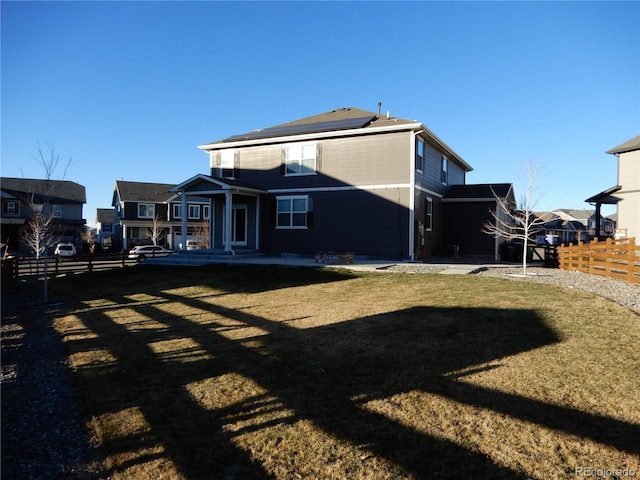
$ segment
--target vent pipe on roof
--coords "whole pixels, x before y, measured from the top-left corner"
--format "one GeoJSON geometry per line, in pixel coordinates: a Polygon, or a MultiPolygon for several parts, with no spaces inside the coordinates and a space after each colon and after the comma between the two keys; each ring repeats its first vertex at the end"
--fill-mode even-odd
{"type": "Polygon", "coordinates": [[[390,117],[390,111],[387,111],[386,118],[389,119],[390,117]]]}
{"type": "Polygon", "coordinates": [[[382,114],[381,113],[381,108],[382,102],[378,102],[378,115],[382,114]]]}

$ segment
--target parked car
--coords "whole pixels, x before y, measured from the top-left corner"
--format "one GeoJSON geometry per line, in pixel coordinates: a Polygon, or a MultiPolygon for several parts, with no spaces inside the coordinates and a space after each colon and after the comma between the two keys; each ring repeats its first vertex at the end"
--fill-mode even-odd
{"type": "Polygon", "coordinates": [[[204,249],[206,248],[203,242],[202,242],[195,240],[188,240],[187,243],[187,250],[193,250],[204,249]]]}
{"type": "Polygon", "coordinates": [[[160,246],[152,245],[145,245],[143,246],[137,246],[129,251],[128,258],[132,259],[136,259],[140,261],[144,260],[146,258],[152,258],[165,257],[176,252],[173,251],[160,246]]]}
{"type": "Polygon", "coordinates": [[[55,248],[54,253],[55,256],[64,257],[74,257],[77,253],[75,245],[71,243],[58,243],[55,248]]]}

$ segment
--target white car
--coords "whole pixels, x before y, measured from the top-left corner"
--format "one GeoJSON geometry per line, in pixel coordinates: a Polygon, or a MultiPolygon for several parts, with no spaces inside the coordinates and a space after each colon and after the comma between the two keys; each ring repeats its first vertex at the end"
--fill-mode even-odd
{"type": "Polygon", "coordinates": [[[171,254],[176,253],[172,250],[169,250],[164,248],[164,247],[152,245],[144,245],[135,247],[129,251],[128,258],[131,259],[143,260],[146,258],[156,258],[169,256],[171,254]]]}
{"type": "Polygon", "coordinates": [[[77,253],[75,245],[71,243],[58,243],[54,251],[54,255],[61,257],[74,257],[77,253]]]}

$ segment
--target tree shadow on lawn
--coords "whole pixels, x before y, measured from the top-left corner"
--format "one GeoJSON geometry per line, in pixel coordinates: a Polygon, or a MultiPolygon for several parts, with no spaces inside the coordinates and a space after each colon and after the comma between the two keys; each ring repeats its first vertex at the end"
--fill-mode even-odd
{"type": "MultiPolygon", "coordinates": [[[[105,446],[110,452],[141,451],[158,443],[183,475],[190,480],[216,478],[271,478],[261,463],[232,442],[235,436],[275,425],[307,420],[328,434],[356,446],[366,445],[366,449],[419,478],[459,475],[498,479],[522,478],[526,475],[495,464],[490,458],[449,441],[433,437],[360,407],[364,402],[414,390],[436,394],[465,404],[489,409],[547,427],[582,436],[632,452],[638,452],[639,427],[627,423],[459,382],[451,373],[560,341],[556,335],[534,311],[510,309],[481,309],[417,307],[314,328],[299,329],[240,310],[170,293],[170,288],[149,292],[164,301],[174,302],[212,314],[208,323],[195,323],[186,317],[168,314],[156,304],[126,305],[142,316],[159,322],[163,327],[131,329],[111,319],[105,310],[80,312],[77,316],[96,337],[86,340],[68,340],[72,352],[106,348],[116,361],[107,366],[93,365],[79,369],[98,404],[94,416],[137,407],[150,427],[145,433],[109,440],[105,446]],[[234,373],[251,380],[268,392],[221,408],[204,408],[188,390],[186,385],[234,373]],[[230,418],[251,419],[257,402],[282,414],[267,423],[256,422],[235,433],[225,428],[230,418]],[[220,318],[261,331],[252,338],[229,339],[220,318]],[[159,354],[151,345],[188,339],[196,346],[159,354]]],[[[154,460],[154,454],[131,460],[131,464],[154,460]]],[[[110,296],[117,306],[123,298],[110,296]]]]}

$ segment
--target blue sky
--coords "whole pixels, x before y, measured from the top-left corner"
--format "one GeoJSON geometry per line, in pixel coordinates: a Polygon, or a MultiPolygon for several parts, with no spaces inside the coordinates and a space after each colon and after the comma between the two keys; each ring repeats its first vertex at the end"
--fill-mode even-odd
{"type": "MultiPolygon", "coordinates": [[[[74,161],[64,178],[87,186],[85,218],[94,225],[96,208],[109,208],[115,180],[178,183],[198,173],[209,173],[208,158],[197,145],[346,106],[376,111],[378,102],[393,115],[422,122],[475,168],[467,177],[467,183],[516,182],[527,162],[539,162],[544,167],[536,180],[541,192],[537,209],[590,208],[583,200],[617,183],[616,158],[603,152],[640,134],[640,2],[85,2],[1,2],[1,175],[8,177],[43,178],[43,167],[34,159],[37,144],[52,143],[56,152],[74,161]]],[[[52,178],[62,177],[61,167],[52,178]]]]}

